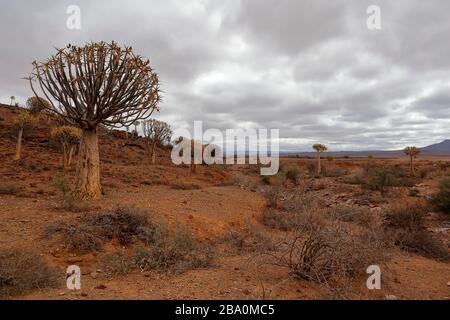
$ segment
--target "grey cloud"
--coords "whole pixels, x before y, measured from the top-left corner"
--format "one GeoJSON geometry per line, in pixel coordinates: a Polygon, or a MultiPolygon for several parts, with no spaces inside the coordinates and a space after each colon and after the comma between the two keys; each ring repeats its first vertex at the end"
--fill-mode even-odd
{"type": "Polygon", "coordinates": [[[378,1],[382,15],[382,31],[371,31],[366,28],[366,8],[374,1],[364,0],[339,1],[317,0],[236,0],[214,1],[210,0],[168,1],[158,0],[100,1],[19,1],[2,1],[0,13],[1,40],[0,55],[0,101],[7,102],[10,95],[15,95],[22,104],[31,93],[23,78],[30,70],[32,60],[43,60],[54,51],[53,46],[61,47],[68,43],[81,44],[90,41],[112,41],[133,46],[136,52],[150,59],[161,79],[164,98],[158,118],[169,122],[175,127],[192,127],[194,120],[204,120],[204,126],[222,129],[244,126],[279,128],[282,140],[281,147],[285,149],[309,149],[312,142],[326,142],[335,150],[346,148],[363,149],[400,148],[407,144],[421,145],[448,138],[450,107],[450,42],[446,40],[450,31],[450,2],[443,0],[427,2],[416,0],[378,1]],[[66,28],[66,7],[75,2],[82,8],[82,30],[72,32],[66,28]]]}

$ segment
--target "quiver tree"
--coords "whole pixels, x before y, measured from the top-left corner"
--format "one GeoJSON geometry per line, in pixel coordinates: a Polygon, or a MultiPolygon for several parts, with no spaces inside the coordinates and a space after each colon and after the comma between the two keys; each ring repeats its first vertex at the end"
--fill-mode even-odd
{"type": "Polygon", "coordinates": [[[415,175],[415,170],[413,160],[419,155],[420,151],[419,149],[414,146],[409,146],[404,149],[404,153],[408,156],[409,156],[410,162],[410,171],[412,175],[415,175]]]}
{"type": "Polygon", "coordinates": [[[172,134],[172,130],[168,124],[162,121],[159,121],[155,119],[148,119],[150,120],[143,121],[142,124],[143,133],[147,144],[147,149],[149,153],[151,164],[156,164],[156,149],[157,145],[164,145],[170,143],[171,138],[172,134]]]}
{"type": "Polygon", "coordinates": [[[21,110],[20,112],[14,120],[15,125],[17,128],[17,140],[15,153],[14,158],[14,160],[21,160],[22,142],[24,132],[24,130],[32,124],[35,120],[35,116],[29,112],[25,111],[26,110],[21,110]]]}
{"type": "Polygon", "coordinates": [[[50,102],[45,99],[38,97],[29,97],[26,103],[28,110],[33,114],[41,113],[43,110],[52,108],[50,102]]]}
{"type": "Polygon", "coordinates": [[[75,149],[79,143],[81,138],[81,131],[79,128],[71,126],[62,126],[52,129],[51,135],[61,144],[63,157],[62,158],[63,169],[65,170],[70,167],[75,149]]]}
{"type": "Polygon", "coordinates": [[[321,174],[321,153],[326,151],[328,150],[326,146],[322,144],[314,144],[313,147],[314,151],[315,149],[317,153],[317,162],[318,160],[317,169],[317,175],[320,176],[321,174]]]}
{"type": "Polygon", "coordinates": [[[76,194],[81,198],[96,198],[101,195],[100,172],[98,142],[98,128],[100,124],[114,128],[131,126],[135,121],[149,118],[154,110],[158,110],[157,106],[160,100],[159,80],[157,75],[150,66],[149,60],[145,60],[140,56],[134,54],[131,47],[120,47],[115,42],[109,43],[90,43],[82,47],[70,45],[62,49],[57,49],[57,52],[43,63],[33,62],[33,71],[29,78],[31,87],[36,96],[42,94],[52,103],[49,112],[60,117],[69,125],[77,127],[82,130],[77,167],[76,194]]]}
{"type": "Polygon", "coordinates": [[[15,96],[11,96],[10,99],[10,105],[13,106],[15,101],[15,96]]]}

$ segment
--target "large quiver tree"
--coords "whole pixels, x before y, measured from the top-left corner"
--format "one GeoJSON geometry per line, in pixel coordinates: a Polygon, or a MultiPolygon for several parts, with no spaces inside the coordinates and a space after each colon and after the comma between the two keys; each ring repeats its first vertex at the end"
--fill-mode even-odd
{"type": "Polygon", "coordinates": [[[52,103],[49,112],[58,115],[69,125],[79,127],[82,131],[77,168],[77,178],[76,193],[82,198],[98,198],[101,194],[100,173],[97,129],[100,124],[115,128],[129,126],[136,121],[148,119],[154,110],[158,110],[157,106],[160,99],[159,80],[157,75],[150,66],[150,62],[133,53],[131,47],[120,48],[115,42],[109,43],[90,43],[82,47],[70,45],[60,50],[43,63],[33,62],[33,71],[29,77],[30,85],[37,98],[40,92],[52,103]]]}

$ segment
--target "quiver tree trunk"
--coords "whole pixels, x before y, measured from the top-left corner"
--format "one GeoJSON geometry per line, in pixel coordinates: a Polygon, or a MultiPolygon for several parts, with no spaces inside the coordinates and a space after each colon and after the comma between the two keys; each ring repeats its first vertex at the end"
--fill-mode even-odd
{"type": "Polygon", "coordinates": [[[22,125],[20,125],[18,133],[16,148],[14,159],[15,160],[20,160],[21,158],[22,141],[24,126],[22,125]]]}
{"type": "Polygon", "coordinates": [[[152,145],[151,158],[151,162],[152,164],[156,164],[156,141],[154,141],[152,145]]]}
{"type": "Polygon", "coordinates": [[[99,159],[98,140],[97,129],[93,130],[83,130],[80,145],[77,167],[77,196],[83,199],[94,199],[101,196],[102,192],[100,181],[100,166],[99,159]]]}
{"type": "Polygon", "coordinates": [[[414,155],[410,154],[410,171],[412,175],[415,175],[415,173],[413,161],[413,156],[414,155]]]}
{"type": "Polygon", "coordinates": [[[69,168],[72,162],[73,154],[76,147],[76,145],[72,144],[71,144],[69,148],[69,150],[67,158],[67,164],[69,168]]]}
{"type": "Polygon", "coordinates": [[[322,153],[318,152],[318,161],[317,174],[320,178],[321,175],[321,154],[322,153]]]}
{"type": "Polygon", "coordinates": [[[62,161],[63,169],[66,170],[68,166],[68,160],[67,156],[68,152],[68,144],[65,142],[63,142],[62,145],[62,156],[63,154],[62,161]]]}

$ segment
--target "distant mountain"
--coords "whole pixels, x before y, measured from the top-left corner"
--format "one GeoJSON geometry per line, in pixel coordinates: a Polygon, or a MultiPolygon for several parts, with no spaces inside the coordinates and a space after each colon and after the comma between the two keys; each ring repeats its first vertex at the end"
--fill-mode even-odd
{"type": "MultiPolygon", "coordinates": [[[[377,157],[390,158],[396,158],[404,156],[403,150],[392,150],[388,151],[380,150],[369,150],[367,151],[334,151],[326,152],[323,156],[344,157],[366,157],[370,155],[377,157]]],[[[422,154],[426,155],[443,156],[450,156],[450,138],[439,143],[424,147],[420,149],[422,154]]],[[[291,156],[296,155],[304,157],[313,157],[317,154],[314,152],[279,152],[285,156],[291,156]]]]}
{"type": "Polygon", "coordinates": [[[428,146],[421,148],[420,149],[422,154],[437,155],[450,155],[450,138],[439,143],[428,146]]]}

